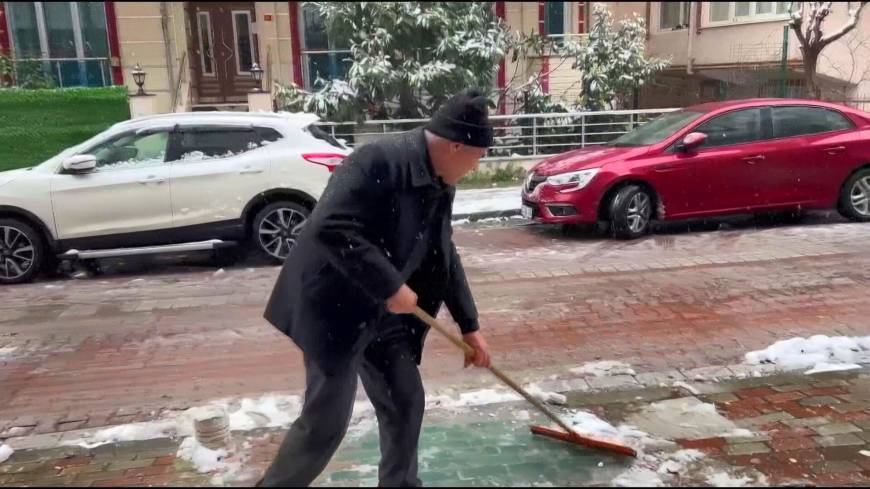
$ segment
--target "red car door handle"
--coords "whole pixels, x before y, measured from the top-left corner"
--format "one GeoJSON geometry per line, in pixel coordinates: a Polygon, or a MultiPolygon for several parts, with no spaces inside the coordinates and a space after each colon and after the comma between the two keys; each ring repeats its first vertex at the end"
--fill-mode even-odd
{"type": "Polygon", "coordinates": [[[845,150],[847,148],[844,146],[839,146],[835,147],[825,148],[824,151],[831,155],[836,154],[845,150]]]}
{"type": "Polygon", "coordinates": [[[673,171],[677,168],[671,165],[663,164],[661,165],[657,165],[654,167],[654,171],[657,172],[666,172],[673,171]]]}
{"type": "Polygon", "coordinates": [[[753,155],[755,156],[750,156],[741,158],[742,161],[746,161],[750,164],[754,164],[756,161],[760,161],[765,159],[765,155],[753,155]]]}

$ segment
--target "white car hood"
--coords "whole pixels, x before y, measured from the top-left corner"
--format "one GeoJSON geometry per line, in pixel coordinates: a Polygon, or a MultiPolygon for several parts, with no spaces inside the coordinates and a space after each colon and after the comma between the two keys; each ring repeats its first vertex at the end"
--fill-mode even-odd
{"type": "Polygon", "coordinates": [[[0,172],[0,186],[2,186],[13,181],[17,178],[30,170],[28,167],[24,169],[20,169],[2,172],[0,172]]]}

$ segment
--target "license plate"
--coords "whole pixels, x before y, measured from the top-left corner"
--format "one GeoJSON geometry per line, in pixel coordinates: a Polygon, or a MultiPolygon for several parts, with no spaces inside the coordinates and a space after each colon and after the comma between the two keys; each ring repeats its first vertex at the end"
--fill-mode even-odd
{"type": "Polygon", "coordinates": [[[531,219],[533,215],[533,210],[530,206],[524,205],[522,205],[521,210],[521,214],[523,218],[527,219],[531,219]]]}

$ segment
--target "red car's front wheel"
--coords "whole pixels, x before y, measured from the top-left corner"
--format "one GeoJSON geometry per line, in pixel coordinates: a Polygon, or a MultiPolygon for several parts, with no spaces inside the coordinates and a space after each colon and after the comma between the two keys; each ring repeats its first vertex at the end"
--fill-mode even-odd
{"type": "Polygon", "coordinates": [[[856,221],[865,222],[870,221],[870,169],[863,169],[853,174],[845,183],[841,191],[839,206],[839,210],[844,216],[856,221]]]}
{"type": "Polygon", "coordinates": [[[636,185],[627,185],[619,190],[613,197],[610,206],[611,227],[614,236],[623,239],[636,239],[648,233],[650,228],[653,213],[654,199],[643,187],[636,185]]]}

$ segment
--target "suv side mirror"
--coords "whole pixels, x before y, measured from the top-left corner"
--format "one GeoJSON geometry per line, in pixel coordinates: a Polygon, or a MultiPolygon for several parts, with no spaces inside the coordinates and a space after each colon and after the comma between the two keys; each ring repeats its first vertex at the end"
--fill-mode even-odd
{"type": "Polygon", "coordinates": [[[707,135],[703,133],[699,132],[692,132],[685,136],[681,142],[677,144],[675,149],[679,152],[688,152],[695,149],[699,147],[705,143],[707,139],[707,135]]]}
{"type": "Polygon", "coordinates": [[[96,159],[94,155],[83,154],[72,156],[64,160],[62,164],[64,170],[70,173],[87,173],[93,171],[96,167],[96,159]]]}

